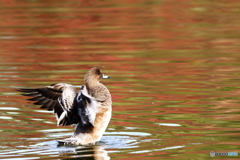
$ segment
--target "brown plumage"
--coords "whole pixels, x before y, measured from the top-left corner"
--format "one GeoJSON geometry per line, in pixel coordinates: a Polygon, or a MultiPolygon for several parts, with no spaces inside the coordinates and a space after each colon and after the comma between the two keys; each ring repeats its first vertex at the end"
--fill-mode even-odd
{"type": "Polygon", "coordinates": [[[75,87],[69,84],[63,83],[58,83],[47,86],[42,88],[28,89],[17,89],[18,91],[27,93],[23,95],[33,97],[28,100],[37,101],[33,104],[42,105],[41,108],[53,111],[56,117],[57,121],[57,125],[63,126],[70,125],[76,125],[75,131],[72,137],[64,140],[60,140],[59,143],[68,144],[75,144],[80,145],[89,144],[93,144],[97,141],[99,141],[106,129],[111,118],[112,106],[112,102],[111,95],[109,91],[104,85],[99,82],[102,78],[109,78],[108,76],[104,75],[98,67],[94,67],[87,72],[84,77],[84,84],[79,92],[77,91],[75,87]]]}

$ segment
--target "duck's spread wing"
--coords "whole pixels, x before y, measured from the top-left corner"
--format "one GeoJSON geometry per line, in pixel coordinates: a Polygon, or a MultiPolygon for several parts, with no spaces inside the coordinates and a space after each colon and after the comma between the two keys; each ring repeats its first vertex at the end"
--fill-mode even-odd
{"type": "Polygon", "coordinates": [[[79,129],[79,131],[83,133],[86,132],[90,132],[93,127],[94,127],[94,123],[96,116],[98,109],[97,111],[98,104],[98,100],[97,100],[93,97],[89,95],[86,89],[86,86],[82,86],[81,92],[79,92],[76,98],[76,106],[78,110],[78,112],[80,119],[77,129],[79,129]]]}
{"type": "Polygon", "coordinates": [[[54,84],[50,85],[52,86],[47,86],[43,88],[27,89],[17,89],[18,91],[27,93],[23,95],[27,96],[34,97],[27,100],[36,101],[38,102],[33,103],[37,105],[43,105],[40,107],[49,110],[53,110],[55,115],[56,115],[57,120],[57,124],[63,126],[67,125],[76,124],[79,122],[79,116],[75,110],[74,105],[74,100],[77,94],[76,88],[73,86],[69,84],[63,83],[58,83],[54,84]]]}

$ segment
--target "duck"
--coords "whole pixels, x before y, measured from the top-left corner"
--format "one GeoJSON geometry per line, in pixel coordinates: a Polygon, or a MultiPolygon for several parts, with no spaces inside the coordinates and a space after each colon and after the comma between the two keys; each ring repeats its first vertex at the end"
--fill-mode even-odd
{"type": "Polygon", "coordinates": [[[100,82],[101,79],[106,79],[111,78],[103,73],[99,67],[94,67],[88,70],[84,76],[84,84],[80,87],[80,91],[77,91],[77,87],[67,83],[57,83],[47,86],[40,88],[33,88],[29,89],[23,88],[18,88],[17,91],[22,92],[26,96],[31,96],[30,101],[35,101],[34,105],[41,105],[41,109],[46,109],[53,112],[55,114],[57,122],[57,126],[62,126],[75,125],[75,130],[72,136],[69,138],[61,140],[58,140],[58,144],[63,145],[92,145],[99,141],[103,135],[110,121],[112,114],[112,98],[110,92],[107,87],[100,82]]]}

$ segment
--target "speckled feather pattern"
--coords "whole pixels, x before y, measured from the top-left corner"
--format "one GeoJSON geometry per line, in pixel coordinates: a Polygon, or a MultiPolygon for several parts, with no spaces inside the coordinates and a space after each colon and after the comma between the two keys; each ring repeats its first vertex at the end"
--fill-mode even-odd
{"type": "Polygon", "coordinates": [[[112,102],[111,95],[109,91],[103,84],[99,83],[96,87],[95,85],[94,87],[89,89],[88,92],[90,96],[91,94],[91,96],[96,98],[99,102],[100,100],[99,104],[100,103],[99,107],[102,108],[109,108],[111,106],[112,102]]]}

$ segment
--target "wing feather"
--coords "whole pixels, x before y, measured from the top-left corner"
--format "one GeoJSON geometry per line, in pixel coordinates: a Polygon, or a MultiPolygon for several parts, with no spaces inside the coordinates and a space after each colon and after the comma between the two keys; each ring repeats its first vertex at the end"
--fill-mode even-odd
{"type": "Polygon", "coordinates": [[[98,102],[95,98],[89,95],[87,91],[86,86],[83,86],[81,90],[82,91],[78,93],[76,100],[78,110],[78,114],[79,114],[81,120],[82,126],[86,125],[90,123],[93,127],[94,125],[94,123],[97,112],[97,108],[98,102]]]}
{"type": "Polygon", "coordinates": [[[93,130],[95,118],[98,111],[97,109],[99,101],[95,99],[95,98],[88,94],[87,88],[86,86],[82,86],[81,90],[78,94],[75,87],[71,85],[63,83],[58,83],[47,86],[43,88],[29,89],[16,89],[19,91],[26,93],[25,96],[34,97],[27,100],[36,101],[34,104],[38,105],[42,105],[41,108],[53,111],[56,117],[57,121],[57,125],[61,125],[63,126],[68,125],[77,124],[76,132],[87,133],[91,132],[93,130]]]}
{"type": "Polygon", "coordinates": [[[38,96],[33,98],[31,98],[27,100],[34,101],[40,101],[46,98],[42,96],[38,96]]]}
{"type": "Polygon", "coordinates": [[[22,95],[28,96],[34,98],[27,99],[31,101],[37,101],[33,104],[38,105],[42,105],[41,108],[53,111],[56,116],[57,121],[57,125],[63,125],[61,126],[75,124],[78,122],[79,118],[77,112],[72,112],[75,110],[74,107],[74,100],[77,94],[76,88],[73,86],[69,84],[63,83],[57,83],[49,86],[43,87],[45,88],[26,89],[20,88],[22,89],[17,89],[18,91],[26,93],[22,95]]]}
{"type": "Polygon", "coordinates": [[[46,104],[49,100],[50,99],[43,97],[45,98],[41,100],[34,103],[36,105],[42,105],[46,104]]]}

